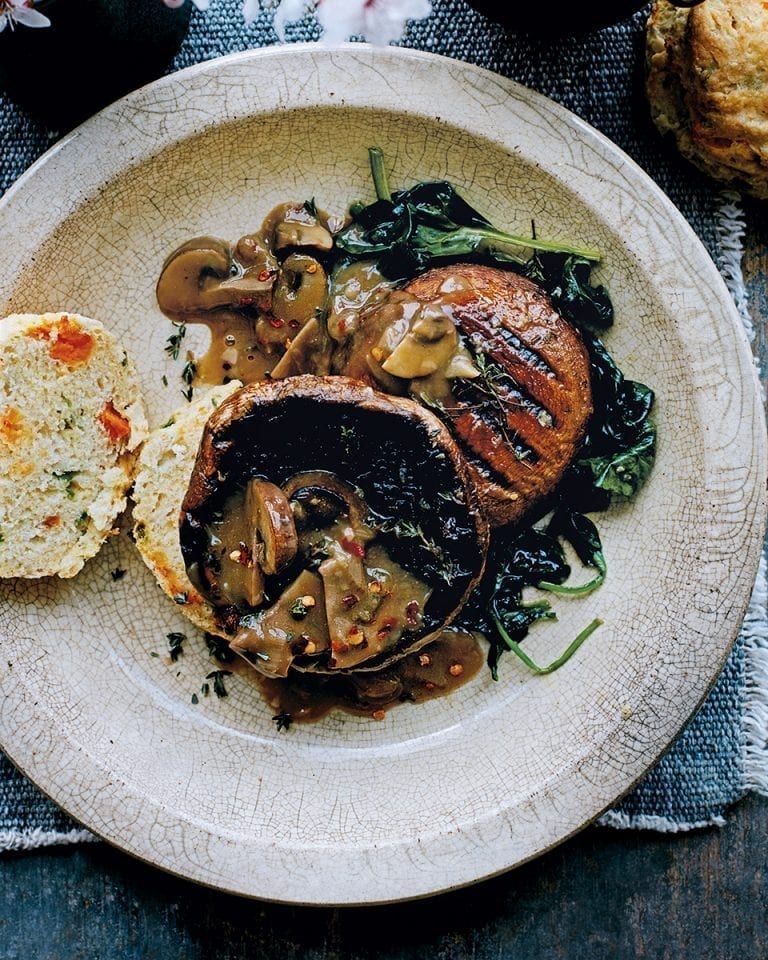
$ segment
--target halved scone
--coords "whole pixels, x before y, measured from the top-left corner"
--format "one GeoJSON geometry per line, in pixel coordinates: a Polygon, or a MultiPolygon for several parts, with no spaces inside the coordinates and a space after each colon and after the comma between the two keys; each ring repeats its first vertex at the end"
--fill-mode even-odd
{"type": "Polygon", "coordinates": [[[237,380],[198,394],[193,401],[176,411],[166,424],[152,431],[139,455],[133,494],[133,536],[139,552],[166,595],[177,603],[182,613],[204,631],[225,635],[214,615],[213,608],[191,584],[187,575],[179,543],[179,519],[182,499],[187,488],[206,421],[217,405],[241,386],[237,380]]]}
{"type": "Polygon", "coordinates": [[[114,530],[115,522],[126,505],[126,494],[132,482],[135,452],[147,434],[146,418],[133,363],[101,322],[71,313],[15,314],[0,321],[0,577],[74,576],[114,530]]]}

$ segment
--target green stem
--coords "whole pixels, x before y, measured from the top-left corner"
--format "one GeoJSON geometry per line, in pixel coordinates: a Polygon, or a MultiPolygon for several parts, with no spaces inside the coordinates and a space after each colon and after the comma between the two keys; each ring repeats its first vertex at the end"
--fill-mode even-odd
{"type": "Polygon", "coordinates": [[[538,675],[545,675],[553,672],[570,659],[583,643],[598,627],[602,625],[603,621],[597,618],[581,631],[569,645],[562,655],[545,667],[538,666],[523,650],[518,643],[511,638],[499,617],[494,613],[494,620],[500,635],[511,652],[515,653],[532,672],[538,675]]]}
{"type": "Polygon", "coordinates": [[[489,241],[494,241],[501,246],[517,246],[540,251],[577,255],[591,261],[598,261],[602,258],[600,252],[589,248],[581,248],[554,241],[548,241],[508,234],[494,229],[467,228],[467,230],[489,241]]]}
{"type": "Polygon", "coordinates": [[[384,157],[382,149],[378,147],[368,147],[370,169],[377,197],[380,200],[384,200],[391,201],[392,197],[386,172],[384,166],[384,157]]]}
{"type": "Polygon", "coordinates": [[[597,589],[603,583],[605,578],[603,574],[598,574],[591,580],[583,584],[576,586],[569,586],[543,581],[536,585],[538,589],[544,590],[558,595],[576,597],[581,596],[585,596],[597,589]]]}
{"type": "Polygon", "coordinates": [[[584,596],[590,593],[602,585],[605,580],[607,572],[607,566],[602,553],[595,553],[592,566],[599,572],[592,580],[577,586],[568,586],[545,581],[539,582],[537,585],[538,589],[545,590],[559,595],[570,596],[584,596]]]}

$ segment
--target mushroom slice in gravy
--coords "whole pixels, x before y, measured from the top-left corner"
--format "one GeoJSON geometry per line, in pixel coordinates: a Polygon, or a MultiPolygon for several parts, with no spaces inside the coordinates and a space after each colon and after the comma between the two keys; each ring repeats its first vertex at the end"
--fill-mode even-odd
{"type": "Polygon", "coordinates": [[[317,574],[305,570],[284,591],[277,602],[267,609],[242,618],[238,632],[230,643],[230,648],[250,662],[259,672],[269,676],[285,677],[296,656],[311,656],[327,651],[329,644],[324,596],[321,580],[317,574]]]}
{"type": "Polygon", "coordinates": [[[296,555],[298,547],[298,539],[291,506],[282,490],[270,482],[258,479],[252,479],[247,483],[245,500],[247,519],[258,534],[259,550],[254,552],[254,560],[258,563],[265,574],[275,574],[280,572],[292,562],[296,555]]]}

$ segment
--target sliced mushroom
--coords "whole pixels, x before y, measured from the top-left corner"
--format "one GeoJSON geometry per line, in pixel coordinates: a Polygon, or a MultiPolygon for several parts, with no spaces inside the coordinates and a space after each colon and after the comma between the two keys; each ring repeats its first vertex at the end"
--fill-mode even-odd
{"type": "Polygon", "coordinates": [[[240,628],[230,644],[232,650],[245,658],[264,675],[285,677],[295,658],[316,656],[329,648],[323,588],[320,578],[315,572],[303,571],[270,608],[257,614],[242,617],[240,628]]]}
{"type": "Polygon", "coordinates": [[[426,304],[414,314],[410,330],[400,341],[382,365],[383,370],[390,375],[405,379],[413,379],[428,376],[448,366],[457,350],[458,336],[454,323],[437,305],[426,304]]]}
{"type": "Polygon", "coordinates": [[[278,251],[293,247],[310,248],[323,252],[329,252],[333,246],[333,236],[327,229],[317,222],[306,222],[286,218],[285,220],[277,224],[275,231],[275,246],[278,251]]]}
{"type": "MultiPolygon", "coordinates": [[[[263,571],[259,563],[255,559],[249,567],[243,581],[244,594],[246,602],[251,606],[256,607],[262,604],[264,600],[264,591],[265,583],[263,571]]],[[[256,551],[260,545],[258,541],[258,536],[254,530],[252,541],[252,555],[255,555],[256,551]]]]}
{"type": "Polygon", "coordinates": [[[315,524],[319,526],[330,525],[343,513],[347,516],[356,540],[364,542],[373,536],[374,532],[366,522],[368,511],[362,499],[351,485],[347,484],[333,473],[319,471],[307,471],[296,474],[283,484],[283,491],[290,500],[306,501],[306,506],[315,511],[325,511],[325,514],[315,519],[315,524]],[[330,494],[341,509],[334,509],[333,502],[318,500],[317,494],[330,494]]]}
{"type": "Polygon", "coordinates": [[[318,311],[324,308],[327,295],[327,280],[325,270],[315,258],[306,254],[294,253],[287,257],[281,268],[274,292],[272,309],[275,316],[286,321],[296,321],[304,323],[317,316],[318,311]]]}
{"type": "Polygon", "coordinates": [[[241,272],[234,260],[231,246],[224,241],[208,237],[201,237],[184,244],[167,259],[157,285],[156,294],[160,309],[167,315],[174,317],[215,310],[223,307],[239,305],[244,298],[259,300],[269,299],[274,282],[273,274],[258,267],[248,268],[241,272]],[[239,271],[232,275],[233,266],[239,271]]]}
{"type": "Polygon", "coordinates": [[[235,252],[237,259],[246,267],[256,266],[264,270],[276,272],[278,264],[274,255],[269,249],[260,232],[242,236],[237,242],[235,252]]]}
{"type": "Polygon", "coordinates": [[[322,375],[329,373],[332,344],[324,328],[317,319],[310,319],[292,341],[286,352],[271,372],[271,379],[280,379],[307,373],[322,375]]]}
{"type": "Polygon", "coordinates": [[[278,486],[263,480],[253,479],[248,482],[246,490],[246,513],[258,536],[258,548],[254,550],[254,559],[266,575],[273,575],[286,568],[295,557],[298,549],[298,539],[292,511],[286,495],[278,486]]]}

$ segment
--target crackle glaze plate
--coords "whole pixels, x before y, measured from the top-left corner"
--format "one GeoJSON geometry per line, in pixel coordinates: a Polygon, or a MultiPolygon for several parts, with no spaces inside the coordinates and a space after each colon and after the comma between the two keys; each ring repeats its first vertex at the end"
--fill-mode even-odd
{"type": "Polygon", "coordinates": [[[181,402],[179,369],[163,350],[171,328],[155,304],[154,287],[163,258],[181,241],[203,233],[235,238],[256,226],[279,200],[313,198],[329,212],[341,212],[354,197],[371,197],[366,147],[382,146],[396,187],[429,178],[447,178],[494,223],[525,233],[534,217],[538,235],[603,250],[599,277],[611,290],[618,319],[605,340],[626,374],[656,388],[659,449],[655,472],[635,503],[613,507],[600,521],[610,576],[602,589],[582,600],[558,600],[559,623],[537,627],[525,644],[539,663],[553,658],[595,616],[605,623],[567,664],[550,676],[535,677],[508,655],[496,683],[484,672],[450,697],[393,709],[382,722],[341,714],[279,733],[255,688],[242,676],[228,678],[228,698],[190,699],[212,667],[202,640],[163,596],[126,536],[115,538],[74,580],[6,581],[0,585],[0,741],[13,760],[52,798],[97,835],[151,864],[212,887],[276,901],[312,904],[374,904],[424,896],[484,879],[540,854],[586,825],[634,784],[676,736],[712,684],[738,631],[756,571],[765,521],[766,444],[756,381],[744,333],[722,280],[692,231],[658,188],[610,142],[553,102],[492,74],[462,63],[406,50],[377,50],[358,44],[330,50],[311,45],[259,50],[203,64],[158,81],[110,107],[63,139],[19,180],[0,204],[0,313],[69,309],[104,320],[135,359],[155,426],[181,402]],[[164,659],[168,631],[187,632],[184,656],[172,665],[164,659]]]}

